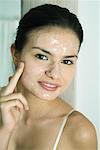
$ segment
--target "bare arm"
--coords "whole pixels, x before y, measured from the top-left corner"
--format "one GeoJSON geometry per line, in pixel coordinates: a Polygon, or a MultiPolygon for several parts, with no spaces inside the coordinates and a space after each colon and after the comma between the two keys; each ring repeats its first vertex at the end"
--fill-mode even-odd
{"type": "Polygon", "coordinates": [[[92,127],[86,129],[86,131],[84,131],[83,137],[80,137],[81,139],[80,138],[81,142],[80,140],[81,148],[80,150],[97,150],[97,141],[96,132],[94,128],[95,127],[90,126],[92,127]]]}
{"type": "Polygon", "coordinates": [[[82,115],[77,115],[78,120],[77,123],[79,125],[75,125],[77,126],[77,131],[75,131],[75,133],[76,137],[75,135],[74,145],[75,145],[78,147],[74,150],[78,149],[76,150],[97,150],[97,140],[96,131],[94,126],[87,118],[82,115]]]}

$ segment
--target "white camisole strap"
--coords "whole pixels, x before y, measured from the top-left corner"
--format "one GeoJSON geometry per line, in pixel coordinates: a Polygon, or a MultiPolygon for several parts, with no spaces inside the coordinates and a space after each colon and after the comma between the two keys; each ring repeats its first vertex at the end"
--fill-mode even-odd
{"type": "Polygon", "coordinates": [[[67,123],[67,121],[69,117],[75,110],[73,108],[64,118],[62,124],[60,128],[55,142],[53,148],[53,150],[56,150],[57,148],[57,146],[59,142],[61,136],[66,123],[67,123]]]}

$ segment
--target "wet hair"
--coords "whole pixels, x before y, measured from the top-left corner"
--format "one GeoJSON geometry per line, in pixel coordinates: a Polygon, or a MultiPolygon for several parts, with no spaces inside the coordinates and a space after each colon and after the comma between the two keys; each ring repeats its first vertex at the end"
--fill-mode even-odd
{"type": "Polygon", "coordinates": [[[79,49],[83,40],[83,30],[81,25],[76,15],[70,12],[67,8],[63,8],[59,6],[51,4],[44,4],[31,9],[26,13],[20,21],[18,26],[17,31],[15,42],[15,49],[20,52],[23,48],[27,41],[27,36],[29,32],[33,30],[37,30],[42,27],[53,26],[61,27],[70,29],[75,33],[79,40],[80,44],[79,49]]]}

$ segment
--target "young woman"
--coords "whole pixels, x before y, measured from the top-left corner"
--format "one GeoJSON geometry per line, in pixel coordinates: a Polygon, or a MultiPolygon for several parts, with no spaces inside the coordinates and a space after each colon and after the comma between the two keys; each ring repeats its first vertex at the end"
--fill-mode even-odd
{"type": "Polygon", "coordinates": [[[83,39],[83,31],[80,23],[75,15],[69,12],[69,10],[55,5],[45,4],[32,9],[22,18],[19,24],[15,41],[11,48],[12,55],[16,70],[16,72],[9,82],[7,86],[1,89],[0,96],[1,121],[0,132],[0,150],[67,150],[96,150],[96,135],[94,127],[90,121],[84,116],[79,112],[75,111],[70,105],[62,100],[59,96],[69,85],[73,78],[75,70],[76,62],[78,57],[78,53],[83,39]]]}

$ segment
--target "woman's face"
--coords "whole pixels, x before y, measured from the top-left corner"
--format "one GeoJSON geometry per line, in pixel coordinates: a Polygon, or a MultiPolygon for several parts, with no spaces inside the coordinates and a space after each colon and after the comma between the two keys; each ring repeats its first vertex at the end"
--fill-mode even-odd
{"type": "Polygon", "coordinates": [[[32,32],[28,34],[28,40],[22,51],[21,55],[21,59],[25,64],[25,66],[23,74],[21,78],[21,81],[23,85],[27,90],[40,99],[45,100],[52,100],[59,96],[69,85],[73,77],[75,69],[75,66],[77,58],[77,54],[79,47],[79,41],[75,33],[68,29],[64,29],[59,27],[47,27],[38,31],[32,31],[32,32]]]}

